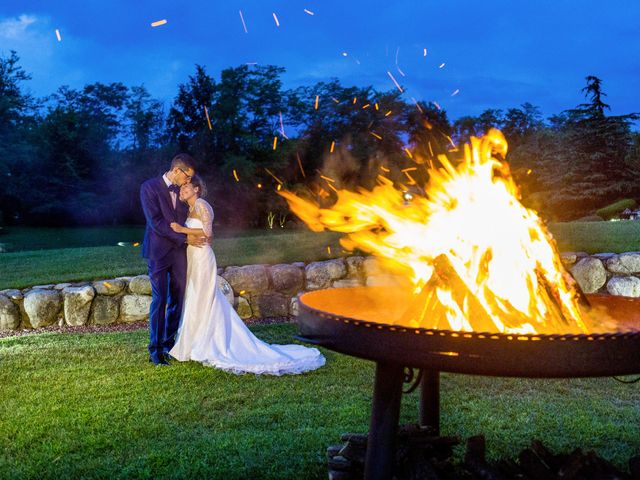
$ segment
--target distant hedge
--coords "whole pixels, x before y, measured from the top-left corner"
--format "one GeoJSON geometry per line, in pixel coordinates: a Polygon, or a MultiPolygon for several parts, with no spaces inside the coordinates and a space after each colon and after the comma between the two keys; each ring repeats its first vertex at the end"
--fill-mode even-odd
{"type": "Polygon", "coordinates": [[[608,220],[618,215],[626,209],[634,209],[638,203],[633,199],[624,199],[616,202],[600,209],[596,211],[596,215],[606,220],[608,220]]]}

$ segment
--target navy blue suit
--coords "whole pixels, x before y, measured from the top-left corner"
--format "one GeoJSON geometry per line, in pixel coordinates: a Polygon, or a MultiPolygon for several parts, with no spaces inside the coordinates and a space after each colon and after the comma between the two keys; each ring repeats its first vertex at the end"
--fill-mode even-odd
{"type": "Polygon", "coordinates": [[[142,256],[148,260],[148,268],[152,289],[152,302],[150,308],[149,328],[150,332],[149,352],[152,359],[156,362],[162,358],[163,352],[168,352],[173,346],[181,317],[186,280],[187,263],[186,256],[186,235],[174,232],[170,227],[171,221],[183,225],[188,215],[188,205],[178,200],[174,210],[170,192],[162,176],[145,181],[142,185],[140,191],[141,202],[146,220],[146,227],[142,249],[142,256]]]}

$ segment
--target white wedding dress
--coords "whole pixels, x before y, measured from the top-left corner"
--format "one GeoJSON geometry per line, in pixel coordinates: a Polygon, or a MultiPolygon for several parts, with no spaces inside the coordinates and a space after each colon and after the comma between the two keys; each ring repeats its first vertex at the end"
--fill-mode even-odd
{"type": "MultiPolygon", "coordinates": [[[[252,334],[218,287],[217,283],[217,261],[210,245],[202,247],[187,246],[187,277],[182,318],[175,345],[170,351],[170,355],[180,361],[192,360],[233,373],[247,373],[276,375],[297,374],[316,369],[325,364],[325,357],[315,348],[309,348],[299,345],[270,345],[262,341],[252,334]]],[[[202,229],[210,237],[213,214],[211,206],[204,199],[197,199],[195,206],[195,213],[199,218],[189,217],[186,222],[187,228],[202,229]]]]}

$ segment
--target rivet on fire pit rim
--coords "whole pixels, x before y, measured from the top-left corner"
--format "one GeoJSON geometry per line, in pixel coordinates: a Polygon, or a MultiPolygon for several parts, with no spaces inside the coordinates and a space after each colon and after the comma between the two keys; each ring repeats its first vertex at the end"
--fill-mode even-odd
{"type": "Polygon", "coordinates": [[[463,337],[466,338],[473,338],[473,335],[469,334],[464,334],[463,337]]]}
{"type": "Polygon", "coordinates": [[[397,329],[394,327],[389,327],[389,330],[395,332],[397,329]]]}
{"type": "Polygon", "coordinates": [[[414,330],[414,333],[418,335],[421,333],[419,329],[415,329],[417,330],[414,330]]]}
{"type": "Polygon", "coordinates": [[[481,339],[485,339],[486,337],[486,335],[482,334],[478,334],[477,337],[481,339]]]}
{"type": "Polygon", "coordinates": [[[517,340],[522,341],[528,341],[529,339],[529,337],[524,336],[521,336],[517,337],[517,340]]]}
{"type": "Polygon", "coordinates": [[[426,331],[425,333],[428,335],[433,335],[436,334],[432,331],[426,331]]]}
{"type": "Polygon", "coordinates": [[[509,340],[513,340],[513,336],[507,336],[508,341],[509,340]]]}
{"type": "Polygon", "coordinates": [[[496,335],[492,335],[488,338],[495,340],[499,340],[500,338],[500,337],[496,335]]]}
{"type": "Polygon", "coordinates": [[[439,332],[439,335],[442,336],[446,336],[446,333],[442,332],[439,332]]]}
{"type": "Polygon", "coordinates": [[[531,337],[531,340],[534,341],[540,341],[542,340],[541,337],[531,337]]]}
{"type": "Polygon", "coordinates": [[[451,336],[454,337],[458,337],[461,336],[457,333],[451,333],[451,336]]]}

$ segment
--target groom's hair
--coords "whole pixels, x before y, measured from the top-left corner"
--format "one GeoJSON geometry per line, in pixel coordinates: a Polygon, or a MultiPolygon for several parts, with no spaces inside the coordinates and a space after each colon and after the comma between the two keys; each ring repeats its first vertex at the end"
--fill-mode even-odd
{"type": "Polygon", "coordinates": [[[195,162],[193,158],[189,154],[185,153],[180,153],[176,155],[172,158],[170,170],[172,170],[177,167],[184,169],[190,169],[195,171],[195,162]]]}

